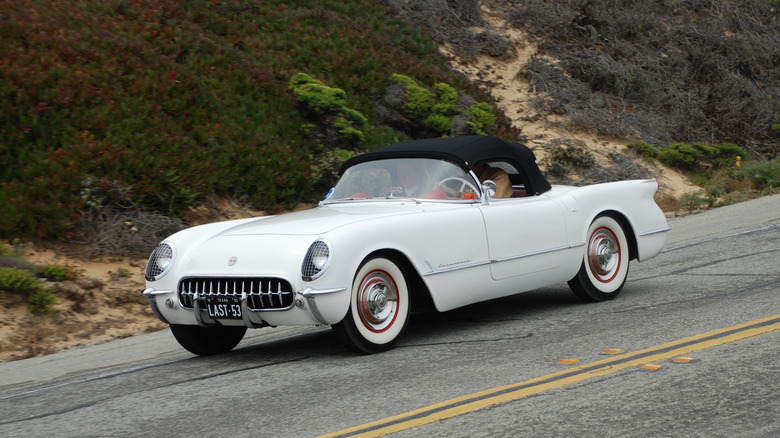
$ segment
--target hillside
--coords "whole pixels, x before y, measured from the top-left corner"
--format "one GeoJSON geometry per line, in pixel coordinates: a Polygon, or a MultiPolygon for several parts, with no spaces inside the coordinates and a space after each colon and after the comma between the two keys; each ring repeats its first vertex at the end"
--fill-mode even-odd
{"type": "MultiPolygon", "coordinates": [[[[186,225],[186,213],[217,197],[237,200],[256,209],[278,211],[317,199],[330,182],[332,169],[348,155],[409,137],[472,133],[466,101],[493,105],[483,132],[535,145],[540,156],[557,147],[576,152],[584,137],[589,148],[607,138],[616,157],[574,178],[586,182],[648,176],[621,148],[628,141],[641,141],[660,151],[677,142],[734,143],[753,159],[774,159],[780,134],[778,8],[776,0],[655,2],[620,3],[450,0],[437,2],[294,1],[165,2],[157,0],[64,3],[51,0],[0,1],[0,210],[0,238],[98,240],[93,231],[129,222],[145,225],[120,252],[156,241],[171,230],[186,225]],[[439,130],[407,113],[410,93],[391,78],[399,73],[426,89],[434,109],[440,84],[457,90],[459,100],[439,130]],[[330,101],[317,108],[291,89],[291,81],[304,72],[330,101]],[[551,142],[536,137],[534,125],[572,140],[551,142]],[[499,87],[511,87],[512,97],[493,95],[499,87]],[[525,103],[520,112],[511,105],[519,99],[525,103]]],[[[558,162],[549,176],[564,183],[576,169],[558,162]]],[[[103,246],[91,252],[99,256],[113,250],[103,246]]]]}
{"type": "MultiPolygon", "coordinates": [[[[51,0],[0,1],[0,239],[34,266],[67,266],[79,275],[66,282],[43,282],[59,299],[53,315],[30,315],[22,297],[0,292],[0,361],[162,328],[141,298],[144,256],[161,238],[189,224],[304,207],[319,196],[339,162],[354,153],[410,137],[469,133],[468,105],[487,102],[493,111],[485,132],[530,145],[551,181],[578,184],[655,176],[662,186],[657,201],[668,212],[739,201],[779,186],[777,164],[759,183],[740,176],[730,144],[742,149],[744,162],[774,163],[780,136],[780,47],[779,8],[773,0],[657,2],[523,1],[450,0],[438,2],[293,1],[179,3],[145,0],[65,4],[51,0]],[[457,90],[458,101],[442,130],[405,112],[407,89],[393,74],[410,78],[434,104],[441,103],[437,90],[457,90]],[[315,111],[300,98],[292,84],[310,85],[328,98],[324,111],[315,111]],[[698,153],[687,168],[665,158],[664,151],[698,153]],[[700,154],[715,149],[708,159],[700,154]]],[[[0,257],[0,266],[20,266],[17,258],[0,257]]]]}

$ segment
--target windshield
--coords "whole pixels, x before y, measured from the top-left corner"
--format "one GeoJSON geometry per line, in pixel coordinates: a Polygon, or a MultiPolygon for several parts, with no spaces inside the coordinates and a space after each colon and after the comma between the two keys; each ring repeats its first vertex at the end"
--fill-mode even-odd
{"type": "Polygon", "coordinates": [[[358,164],[346,170],[335,186],[324,200],[328,202],[359,199],[413,198],[422,199],[474,200],[479,198],[477,185],[471,175],[452,163],[440,160],[414,158],[416,159],[394,159],[370,161],[358,164]]]}

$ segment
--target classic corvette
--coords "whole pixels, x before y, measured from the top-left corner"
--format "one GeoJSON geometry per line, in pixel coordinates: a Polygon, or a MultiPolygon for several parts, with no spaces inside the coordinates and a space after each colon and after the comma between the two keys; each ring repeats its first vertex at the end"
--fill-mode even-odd
{"type": "Polygon", "coordinates": [[[157,317],[169,325],[178,343],[197,356],[228,352],[240,342],[247,329],[283,325],[330,325],[338,338],[354,351],[371,354],[392,348],[404,332],[412,309],[448,310],[487,300],[566,282],[579,299],[592,302],[614,299],[625,285],[631,260],[645,261],[661,252],[669,226],[653,198],[658,186],[655,180],[622,181],[578,187],[551,185],[542,175],[530,148],[486,135],[400,142],[350,159],[341,168],[338,183],[314,209],[287,214],[221,222],[192,227],[168,237],[153,250],[145,270],[146,286],[144,293],[157,317]]]}

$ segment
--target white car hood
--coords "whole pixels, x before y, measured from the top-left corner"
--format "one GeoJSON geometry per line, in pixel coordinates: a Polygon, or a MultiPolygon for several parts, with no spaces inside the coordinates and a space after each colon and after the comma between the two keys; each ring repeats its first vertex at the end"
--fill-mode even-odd
{"type": "Polygon", "coordinates": [[[345,204],[322,206],[309,210],[268,217],[263,217],[247,221],[242,221],[218,233],[214,237],[250,235],[320,235],[336,228],[356,222],[402,215],[422,211],[421,207],[413,202],[405,203],[391,203],[373,204],[362,202],[358,204],[345,204]]]}

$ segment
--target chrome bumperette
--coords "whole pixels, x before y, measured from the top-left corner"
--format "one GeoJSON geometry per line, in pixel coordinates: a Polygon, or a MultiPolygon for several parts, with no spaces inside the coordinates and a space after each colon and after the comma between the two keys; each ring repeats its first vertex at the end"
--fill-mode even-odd
{"type": "Polygon", "coordinates": [[[173,291],[159,291],[152,288],[146,288],[142,293],[147,299],[154,314],[158,319],[164,323],[169,324],[168,320],[163,316],[159,309],[156,298],[157,295],[173,294],[173,291]]]}
{"type": "Polygon", "coordinates": [[[341,292],[346,290],[346,287],[316,290],[309,287],[301,291],[296,292],[306,299],[312,314],[320,323],[325,325],[330,324],[325,319],[319,310],[316,303],[315,297],[323,295],[341,292]]]}

